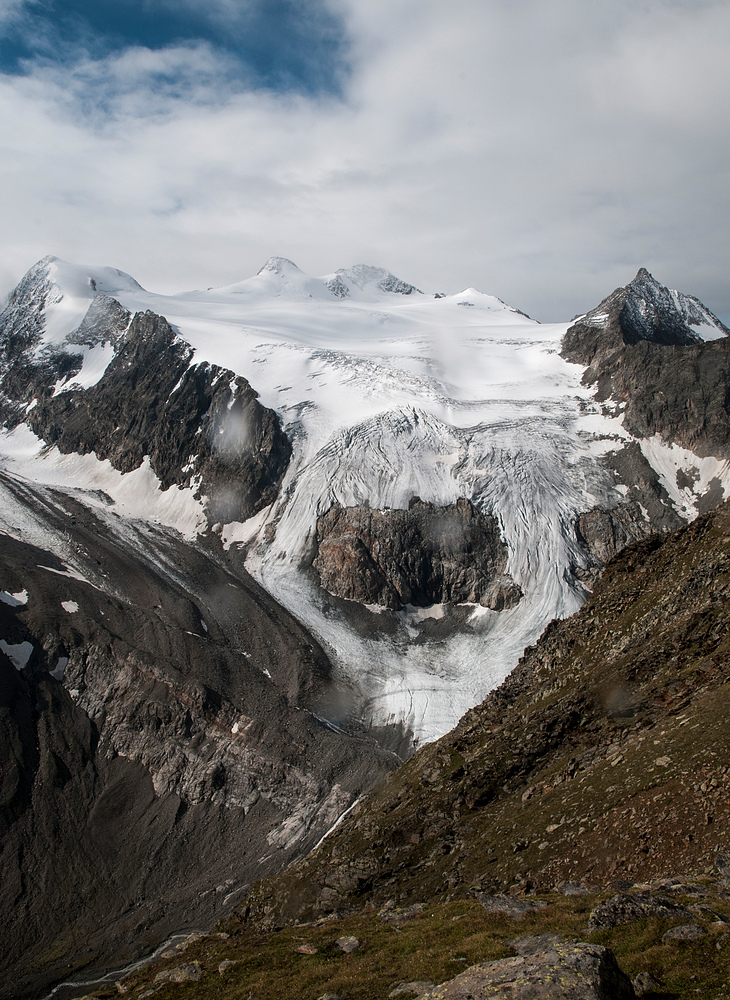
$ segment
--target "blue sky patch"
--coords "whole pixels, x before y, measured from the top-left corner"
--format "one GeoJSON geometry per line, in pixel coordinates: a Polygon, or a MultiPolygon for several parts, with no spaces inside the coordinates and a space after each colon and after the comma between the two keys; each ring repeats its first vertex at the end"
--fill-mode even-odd
{"type": "Polygon", "coordinates": [[[318,0],[239,0],[238,4],[223,0],[97,0],[26,0],[18,15],[0,26],[0,71],[17,76],[27,73],[36,65],[72,66],[84,58],[101,59],[140,46],[156,51],[202,43],[221,53],[231,85],[242,84],[284,92],[299,92],[312,95],[327,93],[338,94],[347,60],[347,41],[343,24],[318,0]]]}

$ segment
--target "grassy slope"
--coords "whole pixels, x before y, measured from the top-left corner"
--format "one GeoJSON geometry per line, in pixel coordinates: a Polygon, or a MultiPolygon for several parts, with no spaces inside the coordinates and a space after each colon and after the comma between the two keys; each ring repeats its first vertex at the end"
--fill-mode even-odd
{"type": "MultiPolygon", "coordinates": [[[[710,895],[701,900],[730,914],[714,864],[718,849],[729,846],[730,710],[730,507],[726,504],[673,535],[652,537],[623,551],[608,567],[587,605],[569,620],[553,623],[503,686],[465,716],[453,732],[418,753],[369,797],[314,854],[286,873],[253,887],[247,905],[223,927],[230,939],[208,938],[191,947],[208,969],[199,983],[162,987],[155,997],[317,997],[327,990],[352,998],[384,998],[397,980],[450,978],[467,963],[507,954],[504,941],[515,934],[554,930],[612,945],[630,974],[647,968],[665,979],[666,996],[724,997],[730,977],[730,953],[710,915],[698,916],[709,937],[691,944],[661,944],[661,933],[669,925],[655,919],[589,936],[586,915],[596,901],[614,893],[617,879],[639,884],[669,877],[703,879],[710,895]],[[471,895],[478,890],[536,893],[550,903],[547,909],[518,921],[485,913],[471,895]],[[378,919],[377,909],[391,898],[400,905],[425,901],[425,913],[396,931],[378,919]],[[341,957],[331,942],[347,932],[363,938],[368,949],[341,957]],[[565,880],[585,882],[592,890],[589,896],[563,896],[559,889],[565,880]],[[302,956],[293,950],[305,939],[320,948],[316,955],[302,956]],[[333,913],[343,920],[296,927],[293,921],[316,921],[333,913]],[[220,977],[216,963],[226,956],[239,962],[220,977]]],[[[132,988],[138,995],[156,968],[132,988]]]]}

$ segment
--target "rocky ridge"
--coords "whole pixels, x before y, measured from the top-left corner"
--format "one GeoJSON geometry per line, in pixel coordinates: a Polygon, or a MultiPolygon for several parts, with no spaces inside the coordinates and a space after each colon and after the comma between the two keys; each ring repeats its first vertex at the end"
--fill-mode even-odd
{"type": "Polygon", "coordinates": [[[587,366],[583,380],[586,385],[596,385],[596,400],[613,404],[626,429],[639,439],[659,435],[664,442],[675,442],[702,456],[729,457],[730,432],[730,349],[729,330],[695,298],[665,288],[642,267],[629,285],[618,289],[570,327],[563,338],[561,354],[566,360],[587,366]]]}
{"type": "Polygon", "coordinates": [[[163,488],[194,486],[204,502],[209,523],[244,520],[274,501],[291,454],[291,446],[274,411],[262,406],[246,379],[216,365],[194,362],[194,350],[175,332],[165,318],[148,311],[133,316],[111,296],[100,293],[94,297],[80,326],[57,344],[42,344],[46,307],[61,294],[48,276],[51,258],[36,265],[16,289],[0,319],[0,417],[7,428],[24,420],[40,438],[65,453],[94,453],[124,473],[138,468],[146,458],[163,488]],[[78,347],[94,348],[104,344],[113,347],[113,356],[98,381],[85,388],[73,382],[82,370],[84,358],[78,347]]]}
{"type": "Polygon", "coordinates": [[[314,713],[333,685],[330,665],[318,644],[250,578],[234,555],[190,545],[167,529],[123,522],[103,497],[81,497],[49,488],[37,488],[0,474],[3,510],[24,509],[24,535],[44,533],[49,549],[0,534],[0,771],[0,870],[4,935],[0,997],[30,996],[70,970],[108,966],[148,951],[173,931],[208,924],[229,907],[248,881],[285,865],[312,846],[365,789],[397,761],[364,733],[352,738],[320,723],[314,713]]]}

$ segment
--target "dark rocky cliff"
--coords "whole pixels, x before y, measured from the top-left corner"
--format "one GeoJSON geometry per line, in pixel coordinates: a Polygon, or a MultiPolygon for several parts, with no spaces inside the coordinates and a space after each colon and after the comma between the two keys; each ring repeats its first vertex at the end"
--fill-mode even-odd
{"type": "Polygon", "coordinates": [[[318,722],[309,708],[326,695],[333,682],[330,665],[318,644],[250,578],[235,557],[188,544],[168,530],[123,521],[97,497],[93,508],[58,490],[32,487],[1,474],[3,504],[16,504],[55,541],[51,551],[0,534],[0,869],[3,940],[0,997],[31,996],[47,983],[76,971],[121,962],[148,951],[174,930],[205,926],[230,907],[247,882],[283,867],[314,844],[350,803],[396,762],[363,733],[351,739],[318,722]]]}
{"type": "Polygon", "coordinates": [[[451,506],[438,507],[414,497],[407,510],[378,511],[362,506],[346,508],[336,504],[317,521],[317,553],[313,564],[325,589],[339,597],[398,610],[406,604],[424,607],[439,603],[480,603],[495,610],[514,606],[521,597],[521,589],[506,575],[507,547],[500,537],[499,525],[495,518],[480,511],[468,500],[461,499],[451,506]]]}
{"type": "Polygon", "coordinates": [[[727,328],[695,298],[668,290],[642,268],[630,284],[615,291],[593,310],[577,320],[564,336],[561,353],[566,360],[588,366],[584,378],[585,385],[595,385],[598,401],[612,401],[623,415],[624,427],[639,438],[657,434],[668,443],[675,442],[702,456],[730,457],[730,341],[727,328]],[[704,342],[697,331],[702,326],[718,338],[704,342]]]}
{"type": "MultiPolygon", "coordinates": [[[[247,380],[224,369],[204,363],[193,364],[194,351],[161,316],[148,312],[137,314],[117,344],[115,356],[98,383],[87,390],[70,388],[55,395],[45,392],[25,419],[37,435],[63,452],[94,453],[124,473],[139,467],[146,455],[164,490],[171,486],[197,484],[199,495],[206,497],[206,510],[210,523],[244,520],[274,500],[292,450],[275,413],[261,405],[247,380]]],[[[74,340],[87,334],[83,323],[74,340]]],[[[95,337],[104,336],[96,326],[95,337]]]]}
{"type": "Polygon", "coordinates": [[[291,455],[291,447],[276,414],[258,402],[257,395],[246,379],[218,366],[194,362],[194,351],[170,326],[164,318],[149,311],[132,316],[113,297],[100,293],[94,297],[80,326],[57,343],[44,343],[46,307],[60,300],[60,292],[47,275],[51,259],[43,260],[31,269],[12,294],[0,318],[0,423],[11,428],[24,420],[41,439],[57,446],[61,452],[94,453],[124,473],[138,468],[146,456],[163,487],[196,485],[211,524],[245,519],[274,501],[291,455]],[[84,363],[83,349],[111,345],[115,356],[99,381],[88,389],[73,383],[84,363]]]}

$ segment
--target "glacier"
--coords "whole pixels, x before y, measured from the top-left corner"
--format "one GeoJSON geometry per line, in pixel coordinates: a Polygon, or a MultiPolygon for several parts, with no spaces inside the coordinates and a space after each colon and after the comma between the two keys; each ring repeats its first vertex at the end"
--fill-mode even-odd
{"type": "MultiPolygon", "coordinates": [[[[38,266],[52,290],[43,303],[43,344],[59,346],[79,326],[96,294],[110,295],[132,313],[147,310],[163,315],[194,352],[194,361],[220,365],[248,379],[264,405],[277,411],[294,450],[276,501],[247,522],[212,525],[222,545],[243,547],[248,571],[322,642],[336,667],[346,694],[339,705],[322,705],[321,714],[333,725],[346,725],[349,717],[372,727],[402,722],[418,743],[438,738],[500,683],[552,619],[574,613],[586,599],[586,553],[575,533],[576,518],[586,510],[620,503],[627,490],[603,459],[632,440],[617,412],[595,402],[593,390],[582,384],[585,367],[560,357],[561,340],[571,323],[541,325],[493,296],[468,288],[455,294],[425,293],[382,269],[360,265],[313,279],[285,258],[270,258],[258,275],[223,288],[162,295],[143,289],[132,277],[112,268],[83,267],[48,258],[38,266]],[[509,553],[507,571],[525,595],[516,607],[498,613],[478,606],[395,612],[345,605],[323,591],[311,566],[317,518],[333,505],[405,508],[414,497],[443,506],[465,497],[497,519],[509,553]]],[[[157,520],[190,537],[211,531],[196,487],[161,490],[149,465],[124,475],[92,455],[61,455],[21,426],[0,436],[0,463],[13,475],[70,489],[105,491],[124,518],[157,520]]],[[[660,477],[682,519],[696,516],[696,498],[711,479],[718,479],[726,497],[730,486],[729,463],[643,440],[642,453],[660,477]],[[694,475],[695,486],[678,487],[678,468],[694,475]]],[[[100,378],[114,352],[108,344],[87,349],[81,373],[69,380],[87,387],[100,378]]],[[[714,339],[719,333],[702,315],[697,337],[714,339]]],[[[12,532],[12,515],[5,515],[0,526],[12,532]]]]}

